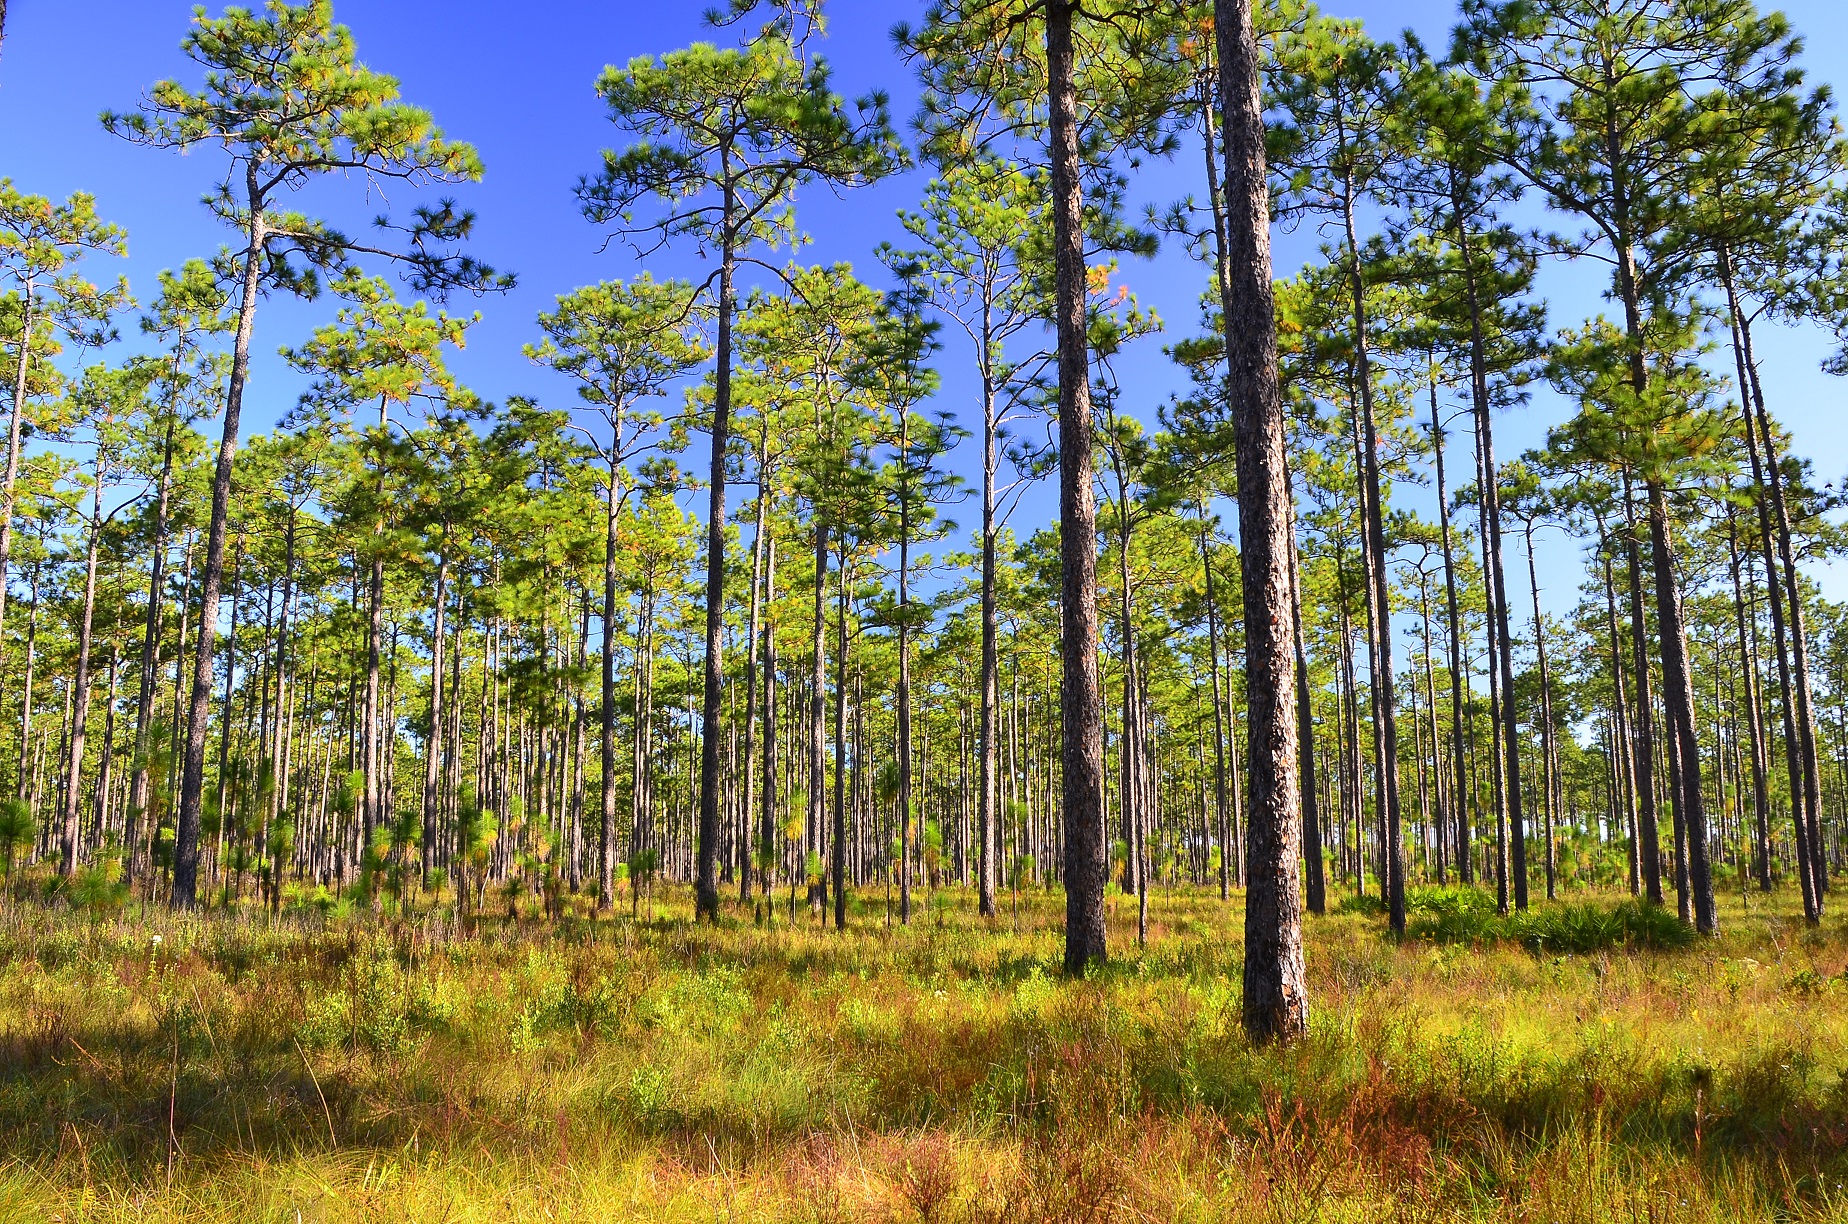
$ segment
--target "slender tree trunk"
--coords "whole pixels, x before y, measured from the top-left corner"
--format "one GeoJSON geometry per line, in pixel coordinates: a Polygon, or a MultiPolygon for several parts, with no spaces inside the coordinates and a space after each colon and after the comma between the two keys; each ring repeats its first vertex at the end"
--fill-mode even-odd
{"type": "Polygon", "coordinates": [[[1451,742],[1454,770],[1455,859],[1461,881],[1467,885],[1475,880],[1470,834],[1473,796],[1466,774],[1466,754],[1464,740],[1465,710],[1464,702],[1459,600],[1452,540],[1448,497],[1445,484],[1444,435],[1439,415],[1436,384],[1433,379],[1430,399],[1440,534],[1445,576],[1448,665],[1451,695],[1451,742]]]}
{"type": "Polygon", "coordinates": [[[159,638],[164,607],[173,450],[176,425],[174,406],[170,404],[162,451],[162,465],[157,485],[150,567],[148,604],[139,663],[133,765],[124,839],[125,881],[133,881],[141,872],[139,825],[150,804],[149,747],[157,672],[159,638]]]}
{"type": "Polygon", "coordinates": [[[1484,519],[1485,575],[1488,579],[1490,611],[1495,623],[1493,668],[1499,666],[1499,733],[1502,746],[1498,757],[1503,763],[1503,801],[1507,823],[1507,848],[1503,858],[1507,876],[1511,878],[1513,905],[1519,911],[1528,906],[1528,885],[1517,705],[1515,699],[1511,618],[1504,570],[1498,471],[1493,448],[1493,432],[1485,381],[1484,392],[1476,401],[1476,423],[1481,472],[1480,491],[1484,519]]]}
{"type": "MultiPolygon", "coordinates": [[[[1788,516],[1782,493],[1781,474],[1772,451],[1768,417],[1763,412],[1749,330],[1734,287],[1729,256],[1721,250],[1721,272],[1729,303],[1736,363],[1741,383],[1742,419],[1753,478],[1761,547],[1779,676],[1780,708],[1791,799],[1795,852],[1807,919],[1812,925],[1819,922],[1823,911],[1825,868],[1820,837],[1812,823],[1809,795],[1813,771],[1813,733],[1807,751],[1804,744],[1808,707],[1806,658],[1792,667],[1793,641],[1799,633],[1800,591],[1794,582],[1781,581],[1778,551],[1788,554],[1788,516]],[[1786,599],[1794,600],[1787,611],[1786,599]]],[[[1794,580],[1794,565],[1787,574],[1794,580]]]]}
{"type": "Polygon", "coordinates": [[[1307,1033],[1308,1007],[1301,918],[1297,720],[1290,706],[1296,676],[1288,612],[1292,607],[1293,508],[1289,497],[1283,406],[1278,378],[1269,239],[1269,209],[1259,68],[1250,0],[1214,0],[1226,158],[1228,282],[1222,296],[1236,446],[1245,627],[1249,783],[1243,1022],[1253,1041],[1292,1040],[1307,1033]]]}
{"type": "Polygon", "coordinates": [[[745,651],[745,706],[743,736],[743,764],[739,774],[740,822],[740,902],[748,904],[751,897],[752,856],[750,848],[754,829],[754,795],[758,666],[757,642],[762,611],[761,590],[767,530],[768,489],[769,419],[766,415],[763,424],[764,434],[760,454],[750,581],[749,610],[745,651]]]}
{"type": "Polygon", "coordinates": [[[728,444],[731,401],[732,328],[734,305],[734,236],[730,226],[735,206],[728,186],[725,207],[726,229],[721,255],[717,347],[709,476],[705,629],[697,840],[696,915],[717,922],[719,905],[717,871],[721,775],[722,659],[724,588],[726,453],[728,444]]]}
{"type": "Polygon", "coordinates": [[[1104,828],[1102,702],[1099,668],[1094,495],[1080,145],[1072,24],[1079,7],[1077,0],[1046,0],[1045,5],[1059,402],[1061,601],[1063,819],[1065,824],[1066,972],[1073,975],[1107,955],[1104,896],[1108,867],[1108,846],[1104,828]]]}
{"type": "Polygon", "coordinates": [[[1290,491],[1290,477],[1285,472],[1286,498],[1292,508],[1285,545],[1291,588],[1291,614],[1294,650],[1294,674],[1302,813],[1302,858],[1306,871],[1305,884],[1306,904],[1309,911],[1320,915],[1326,911],[1326,867],[1324,859],[1322,819],[1316,783],[1314,724],[1305,629],[1302,611],[1301,566],[1296,544],[1293,495],[1290,491]]]}
{"type": "Polygon", "coordinates": [[[1477,438],[1480,504],[1483,521],[1484,576],[1491,627],[1489,669],[1500,685],[1492,684],[1492,704],[1497,715],[1497,773],[1503,779],[1498,802],[1498,838],[1504,842],[1499,885],[1502,908],[1506,910],[1508,874],[1513,874],[1515,908],[1526,909],[1527,893],[1524,822],[1521,804],[1520,765],[1517,712],[1515,707],[1509,605],[1502,561],[1501,517],[1488,384],[1488,345],[1483,322],[1484,306],[1476,262],[1476,247],[1465,230],[1460,197],[1453,183],[1453,218],[1463,270],[1470,322],[1471,398],[1477,438]]]}
{"type": "Polygon", "coordinates": [[[1647,482],[1650,533],[1663,664],[1664,697],[1671,735],[1676,736],[1687,858],[1695,926],[1702,934],[1717,934],[1718,926],[1709,856],[1707,823],[1701,784],[1696,717],[1677,566],[1672,547],[1665,490],[1658,480],[1647,482]]]}
{"type": "Polygon", "coordinates": [[[1447,883],[1446,842],[1449,821],[1441,735],[1438,722],[1428,586],[1426,576],[1420,571],[1420,605],[1424,643],[1425,699],[1431,746],[1431,769],[1433,805],[1431,824],[1436,880],[1441,885],[1447,883]]]}
{"type": "Polygon", "coordinates": [[[777,801],[777,662],[774,617],[776,570],[776,539],[771,535],[766,548],[764,595],[767,611],[762,632],[763,673],[764,677],[762,717],[764,730],[761,830],[759,848],[762,860],[766,921],[774,914],[773,899],[777,801]]]}
{"type": "Polygon", "coordinates": [[[1555,782],[1554,763],[1554,731],[1550,677],[1533,545],[1533,523],[1530,518],[1526,527],[1526,539],[1533,604],[1534,629],[1541,694],[1540,712],[1542,740],[1543,791],[1542,802],[1544,823],[1546,888],[1548,901],[1556,898],[1556,859],[1554,837],[1556,815],[1554,803],[1555,782]]]}
{"type": "Polygon", "coordinates": [[[846,679],[848,639],[847,610],[850,587],[848,540],[843,530],[837,544],[836,643],[834,699],[833,821],[831,859],[835,927],[843,931],[846,926],[847,793],[845,786],[846,750],[846,679]]]}
{"type": "Polygon", "coordinates": [[[74,702],[68,740],[69,748],[64,799],[61,873],[68,877],[74,872],[81,853],[81,777],[91,699],[91,656],[102,511],[103,462],[99,454],[94,479],[93,498],[86,550],[86,565],[74,683],[74,702]]]}
{"type": "MultiPolygon", "coordinates": [[[[367,649],[361,748],[363,829],[362,852],[372,846],[380,828],[388,823],[381,809],[381,779],[384,749],[381,743],[381,680],[384,584],[384,563],[383,546],[385,499],[384,459],[381,455],[374,483],[375,503],[367,598],[367,649]]],[[[389,428],[388,401],[381,396],[380,417],[381,445],[389,428]]]]}
{"type": "Polygon", "coordinates": [[[1730,571],[1733,587],[1735,616],[1741,674],[1750,743],[1754,828],[1754,868],[1761,891],[1768,892],[1772,889],[1770,850],[1766,744],[1762,716],[1762,699],[1757,686],[1757,667],[1752,645],[1753,637],[1747,633],[1748,606],[1741,578],[1741,568],[1734,508],[1730,504],[1726,507],[1730,571]]]}
{"type": "Polygon", "coordinates": [[[1228,818],[1225,720],[1224,701],[1220,683],[1218,616],[1212,558],[1205,516],[1205,505],[1201,504],[1202,528],[1199,534],[1208,628],[1209,664],[1214,723],[1215,832],[1220,844],[1218,883],[1221,901],[1228,899],[1231,870],[1230,861],[1235,851],[1228,818]]]}
{"type": "Polygon", "coordinates": [[[900,474],[904,484],[900,492],[898,599],[900,620],[898,630],[897,724],[899,845],[900,923],[908,925],[910,914],[911,879],[910,875],[911,815],[913,792],[912,759],[912,706],[910,660],[910,588],[909,583],[911,522],[910,413],[908,404],[901,412],[900,474]]]}
{"type": "MultiPolygon", "coordinates": [[[[1735,309],[1744,368],[1749,378],[1751,409],[1747,427],[1749,440],[1755,423],[1758,442],[1763,448],[1764,488],[1768,488],[1770,529],[1765,545],[1767,560],[1767,589],[1782,587],[1781,595],[1788,601],[1788,625],[1794,687],[1795,748],[1801,764],[1803,807],[1818,922],[1829,886],[1828,856],[1820,828],[1821,792],[1814,709],[1809,663],[1809,648],[1800,580],[1794,561],[1791,520],[1784,482],[1783,469],[1758,373],[1749,318],[1735,309]],[[1771,540],[1776,542],[1777,567],[1770,566],[1771,540]]],[[[1755,470],[1760,462],[1754,445],[1752,459],[1755,470]]],[[[1760,497],[1762,526],[1766,510],[1760,497]]]]}
{"type": "Polygon", "coordinates": [[[232,471],[237,447],[243,392],[249,369],[249,350],[265,248],[264,203],[257,189],[256,168],[248,166],[246,187],[249,228],[243,260],[243,285],[220,441],[214,473],[206,553],[203,565],[201,603],[177,815],[171,904],[176,908],[191,908],[196,904],[200,825],[218,607],[223,578],[232,471]]]}
{"type": "MultiPolygon", "coordinates": [[[[12,528],[17,506],[17,483],[26,410],[33,327],[36,323],[34,286],[29,281],[23,286],[20,297],[20,340],[13,382],[4,477],[0,484],[0,625],[3,625],[12,545],[12,528]]],[[[4,24],[4,9],[0,6],[0,25],[4,24]]]]}
{"type": "Polygon", "coordinates": [[[436,864],[440,799],[439,787],[444,699],[443,678],[448,567],[447,530],[439,549],[434,598],[434,613],[432,638],[431,691],[428,729],[425,739],[425,765],[421,800],[422,834],[420,869],[423,881],[427,882],[436,864]]]}
{"type": "Polygon", "coordinates": [[[31,568],[29,616],[25,645],[25,674],[22,692],[20,745],[18,757],[18,776],[16,782],[16,797],[24,802],[31,793],[31,778],[28,763],[31,759],[31,740],[34,700],[35,671],[37,658],[36,643],[40,594],[41,562],[35,559],[31,568]]]}
{"type": "Polygon", "coordinates": [[[1376,763],[1375,796],[1382,825],[1382,883],[1390,924],[1395,933],[1403,933],[1405,925],[1405,871],[1397,763],[1396,680],[1393,669],[1390,582],[1386,571],[1388,556],[1384,531],[1384,508],[1378,456],[1379,444],[1373,392],[1364,280],[1354,218],[1354,194],[1351,180],[1344,184],[1343,217],[1348,247],[1351,304],[1354,327],[1362,502],[1372,698],[1376,763]]]}
{"type": "MultiPolygon", "coordinates": [[[[818,519],[816,527],[815,573],[813,591],[813,624],[811,642],[808,736],[807,740],[809,789],[805,827],[806,841],[802,854],[805,873],[807,854],[819,854],[826,845],[824,830],[826,808],[825,745],[826,741],[825,586],[828,569],[828,531],[826,523],[818,519]]],[[[818,910],[826,905],[827,887],[825,874],[821,880],[808,880],[810,906],[818,910]]]]}
{"type": "Polygon", "coordinates": [[[1641,863],[1645,895],[1650,904],[1663,904],[1660,861],[1652,687],[1643,599],[1638,535],[1630,482],[1626,472],[1622,491],[1625,525],[1632,648],[1632,669],[1636,692],[1632,730],[1639,841],[1638,856],[1641,863]]]}
{"type": "MultiPolygon", "coordinates": [[[[605,493],[605,545],[601,634],[599,731],[600,788],[597,910],[607,916],[613,904],[615,880],[615,829],[617,802],[616,757],[616,684],[615,661],[617,613],[617,569],[619,513],[617,439],[612,438],[605,493]]],[[[636,668],[639,677],[640,653],[637,649],[636,668]]]]}
{"type": "Polygon", "coordinates": [[[992,352],[994,343],[986,309],[983,328],[984,354],[982,365],[984,407],[981,587],[981,657],[977,760],[976,866],[979,915],[989,918],[996,916],[995,878],[997,777],[995,740],[998,704],[998,652],[995,491],[998,428],[992,352]]]}

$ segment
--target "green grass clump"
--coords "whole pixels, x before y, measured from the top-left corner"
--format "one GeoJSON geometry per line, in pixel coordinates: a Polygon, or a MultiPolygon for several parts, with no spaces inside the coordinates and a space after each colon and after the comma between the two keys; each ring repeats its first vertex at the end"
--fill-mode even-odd
{"type": "Polygon", "coordinates": [[[907,929],[887,924],[877,903],[847,932],[732,910],[718,926],[693,924],[688,890],[658,883],[655,919],[488,920],[461,935],[441,904],[408,911],[96,915],[21,903],[0,912],[0,1219],[85,1221],[756,1220],[816,1221],[1323,1220],[1417,1220],[1714,1221],[1842,1219],[1848,1170],[1848,940],[1839,929],[1805,933],[1793,897],[1729,899],[1723,939],[1670,944],[1650,927],[1664,916],[1607,900],[1534,909],[1537,957],[1478,890],[1412,889],[1415,923],[1503,922],[1494,939],[1394,941],[1375,914],[1312,916],[1306,932],[1313,1029],[1292,1048],[1252,1048],[1240,1029],[1242,911],[1203,891],[1152,894],[1149,947],[1134,948],[1134,899],[1111,896],[1112,961],[1076,982],[1059,976],[1061,895],[1027,888],[1016,917],[984,924],[963,892],[907,929]]]}
{"type": "Polygon", "coordinates": [[[1423,886],[1407,889],[1407,936],[1415,940],[1479,946],[1498,942],[1518,944],[1534,952],[1587,953],[1626,948],[1670,950],[1691,947],[1698,937],[1692,928],[1666,909],[1633,899],[1618,901],[1553,902],[1506,914],[1498,914],[1494,895],[1471,886],[1423,886]]]}

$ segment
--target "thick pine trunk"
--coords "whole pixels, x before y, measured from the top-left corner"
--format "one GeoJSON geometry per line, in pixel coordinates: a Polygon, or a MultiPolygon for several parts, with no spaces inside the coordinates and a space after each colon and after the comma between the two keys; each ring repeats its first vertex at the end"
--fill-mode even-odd
{"type": "Polygon", "coordinates": [[[1074,0],[1045,0],[1057,345],[1060,496],[1063,817],[1065,828],[1064,876],[1067,899],[1064,968],[1074,975],[1107,953],[1104,899],[1109,849],[1104,831],[1102,701],[1099,671],[1095,526],[1082,195],[1073,37],[1074,0]]]}
{"type": "Polygon", "coordinates": [[[1245,615],[1248,761],[1247,862],[1243,1022],[1253,1041],[1291,1040],[1307,1034],[1308,1005],[1302,936],[1297,722],[1291,704],[1295,688],[1291,564],[1293,509],[1289,496],[1283,407],[1278,375],[1269,242],[1268,195],[1258,57],[1253,30],[1251,0],[1214,0],[1226,158],[1228,280],[1222,297],[1237,457],[1241,561],[1245,615]]]}

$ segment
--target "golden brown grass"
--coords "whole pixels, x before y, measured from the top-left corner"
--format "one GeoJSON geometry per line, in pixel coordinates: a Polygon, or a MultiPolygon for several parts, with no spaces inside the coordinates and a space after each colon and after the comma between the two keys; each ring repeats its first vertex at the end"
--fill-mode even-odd
{"type": "Polygon", "coordinates": [[[1836,923],[1805,932],[1789,898],[1728,900],[1725,938],[1681,951],[1624,950],[1561,957],[1505,945],[1391,943],[1375,918],[1348,913],[1311,921],[1312,1036],[1291,1050],[1252,1050],[1238,1028],[1240,905],[1186,892],[1155,897],[1151,946],[1137,953],[1129,927],[1114,927],[1116,959],[1082,983],[1058,979],[1057,896],[1024,897],[1019,920],[981,928],[958,896],[943,916],[888,930],[876,899],[847,934],[736,917],[717,929],[690,926],[688,897],[666,895],[655,923],[529,923],[456,936],[439,912],[413,917],[140,914],[101,922],[21,904],[0,912],[0,1221],[788,1220],[792,1221],[1385,1220],[1679,1221],[1848,1219],[1848,938],[1836,923]]]}

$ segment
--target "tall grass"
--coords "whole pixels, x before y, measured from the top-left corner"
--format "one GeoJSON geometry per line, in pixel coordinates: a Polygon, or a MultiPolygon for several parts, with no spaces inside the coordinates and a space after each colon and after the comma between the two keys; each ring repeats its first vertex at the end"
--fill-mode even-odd
{"type": "Polygon", "coordinates": [[[1675,942],[1620,904],[1547,908],[1506,927],[1470,895],[1417,892],[1413,927],[1496,932],[1390,942],[1376,917],[1337,915],[1311,922],[1312,1035],[1291,1050],[1252,1049],[1239,1030],[1240,911],[1201,894],[1156,896],[1148,950],[1133,951],[1134,908],[1113,898],[1116,960],[1079,983],[1057,977],[1059,897],[1026,893],[1017,929],[977,925],[958,907],[909,929],[886,928],[876,908],[846,934],[733,919],[717,928],[692,926],[690,898],[663,888],[656,921],[485,926],[464,939],[435,911],[417,917],[84,915],[20,904],[0,914],[0,1218],[129,1221],[626,1219],[917,1220],[1679,1220],[1836,1219],[1848,1210],[1848,1027],[1842,934],[1803,932],[1791,898],[1746,913],[1733,898],[1723,941],[1675,942]]]}

